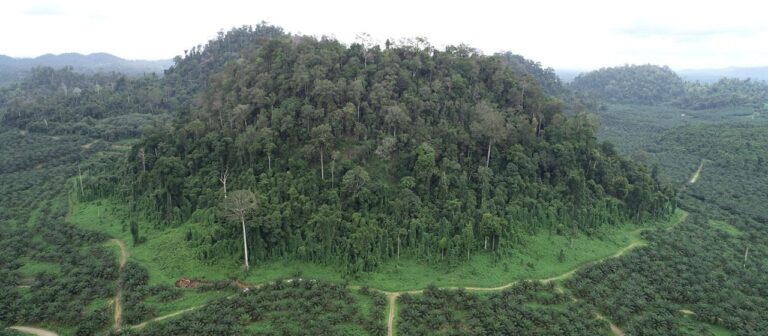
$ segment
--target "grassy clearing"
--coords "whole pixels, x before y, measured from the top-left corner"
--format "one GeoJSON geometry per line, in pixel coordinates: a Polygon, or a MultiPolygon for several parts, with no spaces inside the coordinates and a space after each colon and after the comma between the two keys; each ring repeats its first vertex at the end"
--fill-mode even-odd
{"type": "Polygon", "coordinates": [[[734,334],[733,332],[723,327],[715,325],[709,324],[705,324],[705,325],[710,333],[711,332],[714,336],[733,336],[734,334]]]}
{"type": "Polygon", "coordinates": [[[743,233],[737,228],[731,225],[724,221],[720,220],[711,220],[707,223],[714,228],[725,232],[733,236],[741,236],[743,233]]]}
{"type": "Polygon", "coordinates": [[[34,260],[25,257],[20,260],[22,262],[23,266],[18,269],[21,274],[23,278],[34,278],[37,274],[45,272],[52,273],[57,273],[61,270],[61,265],[54,263],[34,260]]]}
{"type": "MultiPolygon", "coordinates": [[[[430,283],[442,287],[494,287],[506,284],[516,280],[529,279],[542,279],[562,274],[596,260],[612,256],[634,242],[641,246],[645,244],[640,235],[642,230],[675,225],[685,217],[684,211],[678,211],[669,222],[650,223],[642,227],[629,225],[604,231],[601,238],[580,235],[572,240],[567,237],[543,233],[527,237],[524,245],[516,252],[497,261],[492,256],[484,254],[475,255],[471,260],[454,268],[448,269],[415,260],[403,259],[383,265],[377,272],[363,275],[351,283],[388,291],[400,291],[426,288],[430,283]],[[560,249],[564,249],[566,258],[562,263],[558,260],[560,249]]],[[[251,282],[256,283],[300,275],[304,277],[333,281],[343,281],[340,276],[329,267],[291,261],[255,265],[247,279],[251,282]]]]}
{"type": "Polygon", "coordinates": [[[142,225],[141,236],[146,237],[147,241],[138,245],[134,245],[127,223],[124,219],[120,219],[116,205],[106,201],[76,204],[68,217],[68,222],[85,229],[100,231],[125,242],[130,252],[129,260],[136,261],[148,269],[150,276],[149,285],[166,284],[171,284],[183,277],[202,279],[219,279],[236,278],[242,273],[236,260],[209,265],[200,262],[193,248],[189,247],[185,237],[187,231],[193,224],[160,230],[151,229],[149,225],[142,225]]]}
{"type": "MultiPolygon", "coordinates": [[[[442,287],[493,287],[524,279],[542,279],[562,274],[593,261],[611,256],[630,244],[644,245],[640,234],[641,230],[673,225],[682,219],[684,213],[680,211],[668,223],[649,223],[644,226],[629,225],[604,231],[597,237],[582,235],[572,238],[544,233],[527,237],[518,250],[502,258],[495,258],[486,254],[477,253],[470,261],[453,268],[437,266],[411,259],[403,259],[385,264],[377,272],[365,274],[350,282],[382,290],[395,291],[421,289],[433,284],[442,287]],[[561,248],[565,253],[565,261],[558,261],[561,248]]],[[[149,239],[144,243],[134,247],[125,221],[120,219],[118,205],[105,201],[75,204],[68,220],[79,227],[101,231],[126,242],[131,254],[130,259],[140,263],[150,271],[150,284],[172,284],[181,277],[200,279],[222,279],[241,278],[250,283],[262,283],[284,278],[301,277],[336,282],[345,282],[335,267],[290,260],[280,260],[267,263],[254,263],[248,275],[241,270],[240,259],[222,260],[214,265],[202,263],[197,256],[195,251],[186,241],[186,231],[200,229],[193,223],[186,223],[177,227],[160,230],[151,229],[149,225],[143,225],[141,235],[149,239]]],[[[199,300],[190,298],[189,302],[199,303],[199,300]]],[[[190,307],[183,304],[179,308],[190,307]]]]}
{"type": "MultiPolygon", "coordinates": [[[[148,238],[147,242],[134,246],[131,235],[127,226],[116,211],[117,205],[104,201],[75,204],[68,218],[68,222],[81,228],[100,231],[125,242],[130,254],[129,259],[138,263],[147,268],[150,275],[149,285],[156,285],[161,284],[172,285],[179,279],[183,277],[199,279],[212,279],[216,280],[241,277],[239,266],[234,260],[230,263],[223,262],[216,265],[206,265],[199,262],[193,250],[186,244],[185,235],[189,227],[183,226],[160,231],[148,229],[145,225],[141,234],[148,238]]],[[[207,292],[184,290],[184,295],[179,299],[169,302],[163,302],[150,298],[147,302],[160,316],[165,314],[203,304],[215,298],[226,296],[227,292],[207,292]]],[[[114,249],[117,258],[120,254],[117,246],[110,244],[110,249],[114,249]]]]}

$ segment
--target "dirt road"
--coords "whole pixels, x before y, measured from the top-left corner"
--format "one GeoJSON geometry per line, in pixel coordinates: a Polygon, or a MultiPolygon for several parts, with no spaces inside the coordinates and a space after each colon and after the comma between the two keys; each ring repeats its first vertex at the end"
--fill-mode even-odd
{"type": "Polygon", "coordinates": [[[58,334],[54,332],[47,330],[34,327],[24,326],[12,326],[9,328],[23,333],[40,336],[58,336],[58,334]]]}
{"type": "MultiPolygon", "coordinates": [[[[114,330],[120,330],[122,326],[122,287],[118,281],[116,297],[113,299],[115,309],[114,312],[114,330]]],[[[120,249],[119,268],[120,277],[122,277],[122,272],[125,265],[129,256],[129,253],[123,241],[118,239],[111,239],[109,242],[117,245],[120,249]]]]}

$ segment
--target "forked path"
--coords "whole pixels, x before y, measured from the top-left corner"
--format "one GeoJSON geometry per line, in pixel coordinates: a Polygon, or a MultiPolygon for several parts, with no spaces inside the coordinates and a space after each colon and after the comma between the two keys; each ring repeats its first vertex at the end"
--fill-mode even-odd
{"type": "MultiPolygon", "coordinates": [[[[539,279],[523,279],[511,282],[507,284],[495,287],[438,287],[438,289],[449,290],[456,290],[462,288],[468,291],[500,291],[508,288],[525,281],[538,281],[546,283],[565,280],[575,274],[578,270],[598,264],[610,259],[619,257],[636,248],[647,245],[642,241],[635,240],[630,243],[611,255],[585,263],[577,267],[559,275],[547,278],[539,279]]],[[[422,294],[425,289],[405,291],[386,291],[373,288],[369,289],[378,291],[386,295],[388,303],[387,336],[394,336],[394,324],[395,320],[397,299],[404,294],[422,294]]],[[[204,305],[184,309],[131,327],[132,328],[142,328],[148,323],[167,319],[204,306],[204,305]]],[[[613,334],[617,336],[623,336],[624,334],[618,327],[600,315],[598,315],[598,318],[607,322],[613,334]]],[[[683,215],[678,218],[676,222],[665,229],[670,230],[686,219],[689,213],[683,211],[683,215]]],[[[239,282],[245,288],[259,288],[263,284],[249,285],[239,282]]],[[[638,234],[652,228],[642,228],[633,233],[638,234]]],[[[362,287],[351,284],[350,289],[358,289],[362,287]]],[[[294,280],[292,279],[287,280],[288,283],[294,280]]]]}
{"type": "MultiPolygon", "coordinates": [[[[646,245],[644,241],[634,241],[613,254],[590,262],[585,263],[573,269],[559,275],[553,277],[541,279],[524,279],[511,282],[507,284],[495,287],[439,287],[439,289],[445,289],[454,290],[462,288],[468,291],[500,291],[513,286],[523,281],[538,281],[546,283],[551,282],[564,280],[570,277],[581,269],[598,264],[610,259],[619,257],[636,248],[646,245]]],[[[388,336],[394,336],[394,324],[396,309],[395,307],[397,298],[403,294],[418,294],[423,293],[423,290],[416,290],[412,291],[408,291],[392,292],[382,291],[387,296],[389,305],[389,314],[387,322],[388,336]]],[[[684,212],[682,216],[674,223],[665,230],[670,230],[686,219],[689,213],[684,212]]],[[[618,336],[623,336],[624,334],[618,327],[610,322],[608,322],[612,332],[618,336]]],[[[637,235],[643,231],[650,230],[649,228],[644,228],[634,231],[637,235]]]]}
{"type": "MultiPolygon", "coordinates": [[[[114,317],[114,327],[117,331],[121,328],[122,320],[122,306],[121,301],[122,293],[122,289],[119,282],[118,282],[116,295],[113,301],[115,306],[114,317]]],[[[13,326],[9,328],[20,332],[40,336],[59,336],[55,332],[39,328],[27,326],[13,326]]],[[[107,242],[117,245],[120,249],[119,268],[119,272],[121,273],[127,261],[129,254],[126,246],[123,241],[116,239],[112,239],[107,242]]],[[[21,287],[30,287],[28,286],[18,286],[21,287]]]]}
{"type": "MultiPolygon", "coordinates": [[[[635,241],[621,249],[612,255],[586,263],[578,267],[556,276],[542,279],[525,279],[514,281],[504,285],[495,287],[438,287],[438,289],[456,290],[462,288],[468,291],[479,291],[483,292],[496,291],[501,291],[511,287],[524,281],[537,281],[545,283],[564,280],[570,277],[581,269],[601,263],[609,259],[619,257],[633,249],[645,245],[644,243],[635,241]]],[[[388,299],[389,307],[389,312],[387,328],[388,332],[388,336],[394,336],[395,305],[398,297],[404,294],[421,294],[424,290],[415,290],[413,291],[389,292],[384,291],[388,299]]],[[[615,335],[624,335],[618,327],[609,322],[609,326],[615,335]]],[[[681,222],[685,217],[683,215],[681,222]]]]}
{"type": "MultiPolygon", "coordinates": [[[[114,330],[120,330],[122,326],[122,288],[121,281],[118,281],[116,294],[114,300],[113,299],[115,309],[114,310],[114,330]]],[[[110,239],[109,242],[117,245],[120,249],[119,268],[120,277],[122,278],[122,273],[127,261],[129,254],[127,248],[122,240],[116,239],[110,239]]]]}

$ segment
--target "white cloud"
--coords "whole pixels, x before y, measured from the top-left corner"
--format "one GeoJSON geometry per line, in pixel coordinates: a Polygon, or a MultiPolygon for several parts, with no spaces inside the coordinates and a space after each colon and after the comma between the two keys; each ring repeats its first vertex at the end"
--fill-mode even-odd
{"type": "Polygon", "coordinates": [[[290,31],[314,35],[332,35],[344,42],[352,42],[357,34],[366,31],[378,39],[425,36],[436,46],[465,43],[488,53],[509,50],[541,62],[545,66],[583,69],[631,63],[665,64],[678,68],[766,65],[768,25],[764,23],[762,5],[756,1],[731,0],[727,2],[677,1],[607,1],[593,0],[571,1],[435,1],[395,0],[371,2],[357,1],[245,1],[223,0],[203,3],[196,1],[73,1],[34,1],[5,4],[0,17],[0,53],[15,56],[34,56],[45,53],[106,51],[127,58],[170,58],[197,44],[203,44],[220,30],[264,20],[290,31]]]}

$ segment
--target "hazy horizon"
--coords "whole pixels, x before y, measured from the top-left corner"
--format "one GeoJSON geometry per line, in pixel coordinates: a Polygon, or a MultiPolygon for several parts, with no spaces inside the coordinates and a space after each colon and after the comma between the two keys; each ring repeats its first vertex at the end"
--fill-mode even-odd
{"type": "Polygon", "coordinates": [[[0,27],[5,31],[23,32],[0,36],[0,54],[18,58],[31,58],[46,54],[78,53],[87,54],[104,52],[132,60],[169,60],[195,45],[204,44],[220,31],[263,21],[282,27],[289,33],[334,37],[346,44],[355,42],[356,36],[365,32],[381,43],[388,38],[396,40],[424,36],[437,48],[465,43],[487,54],[509,51],[539,62],[546,67],[579,71],[626,64],[649,64],[667,65],[674,69],[716,69],[767,65],[768,45],[758,42],[768,40],[768,23],[762,21],[758,4],[751,1],[733,1],[726,4],[704,4],[692,1],[666,2],[655,0],[641,4],[604,1],[567,2],[549,1],[521,4],[497,4],[487,1],[473,1],[469,7],[457,2],[408,2],[400,0],[361,6],[346,1],[308,2],[299,1],[257,4],[224,0],[208,5],[140,0],[124,5],[84,0],[70,1],[33,1],[7,4],[0,16],[0,27]]]}

